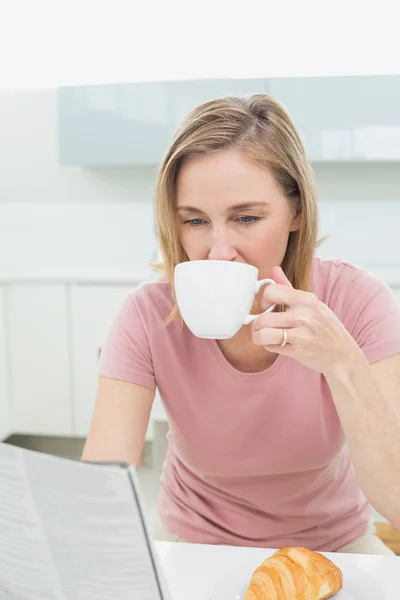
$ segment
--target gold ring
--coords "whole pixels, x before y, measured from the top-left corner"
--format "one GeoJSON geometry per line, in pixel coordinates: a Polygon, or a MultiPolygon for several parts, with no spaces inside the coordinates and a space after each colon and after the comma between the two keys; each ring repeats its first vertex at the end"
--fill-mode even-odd
{"type": "Polygon", "coordinates": [[[283,334],[282,342],[281,342],[280,346],[283,347],[287,344],[287,340],[288,336],[286,328],[282,328],[283,334]]]}

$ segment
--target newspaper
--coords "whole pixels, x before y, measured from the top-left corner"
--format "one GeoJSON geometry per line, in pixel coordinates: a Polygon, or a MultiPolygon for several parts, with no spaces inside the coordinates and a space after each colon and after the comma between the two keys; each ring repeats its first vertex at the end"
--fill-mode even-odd
{"type": "Polygon", "coordinates": [[[0,600],[170,600],[165,582],[146,523],[140,491],[134,467],[123,463],[92,463],[56,457],[0,443],[0,600]]]}

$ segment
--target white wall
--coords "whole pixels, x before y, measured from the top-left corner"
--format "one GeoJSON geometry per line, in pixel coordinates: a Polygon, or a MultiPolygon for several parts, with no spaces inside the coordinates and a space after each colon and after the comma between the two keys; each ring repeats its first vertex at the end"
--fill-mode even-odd
{"type": "Polygon", "coordinates": [[[155,258],[156,246],[153,232],[152,203],[155,167],[140,169],[129,168],[91,169],[60,166],[58,159],[56,91],[0,92],[0,269],[34,269],[50,267],[89,269],[97,267],[106,271],[113,268],[128,271],[146,269],[147,262],[155,258]]]}
{"type": "MultiPolygon", "coordinates": [[[[92,169],[60,166],[58,162],[56,92],[47,90],[27,92],[0,92],[0,269],[42,268],[46,265],[54,269],[58,267],[115,270],[145,270],[148,261],[154,258],[156,247],[153,231],[152,210],[153,188],[156,166],[142,168],[124,167],[92,169]]],[[[396,223],[400,223],[400,164],[314,164],[321,203],[321,233],[331,236],[319,251],[324,255],[338,255],[369,267],[400,267],[400,243],[396,223]]]]}
{"type": "Polygon", "coordinates": [[[152,199],[152,184],[155,167],[140,169],[126,167],[92,170],[75,167],[61,167],[58,161],[58,136],[56,91],[0,92],[0,201],[93,202],[132,201],[146,201],[152,199]]]}
{"type": "Polygon", "coordinates": [[[400,238],[397,233],[400,222],[400,163],[340,164],[321,164],[314,165],[320,201],[320,226],[321,234],[327,234],[328,238],[318,251],[319,255],[340,257],[372,269],[400,268],[400,238]]]}

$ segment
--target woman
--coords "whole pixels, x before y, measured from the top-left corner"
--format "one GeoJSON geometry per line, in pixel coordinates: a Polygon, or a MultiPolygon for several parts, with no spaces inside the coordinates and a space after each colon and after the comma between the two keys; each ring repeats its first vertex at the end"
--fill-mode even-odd
{"type": "Polygon", "coordinates": [[[102,352],[98,398],[83,458],[89,460],[119,459],[139,464],[156,385],[168,412],[170,423],[169,447],[160,485],[158,539],[277,548],[295,544],[316,550],[384,554],[392,553],[374,534],[369,503],[400,528],[400,315],[388,286],[365,271],[340,260],[322,260],[314,256],[317,240],[317,201],[312,172],[296,129],[281,104],[263,94],[246,98],[224,98],[205,103],[189,115],[176,134],[160,168],[155,196],[159,240],[165,261],[165,278],[141,285],[122,301],[102,352]],[[199,340],[181,323],[173,292],[173,268],[178,262],[200,259],[247,262],[258,267],[260,278],[271,277],[279,284],[265,287],[256,298],[252,313],[275,302],[281,309],[264,314],[229,340],[199,340]]]}

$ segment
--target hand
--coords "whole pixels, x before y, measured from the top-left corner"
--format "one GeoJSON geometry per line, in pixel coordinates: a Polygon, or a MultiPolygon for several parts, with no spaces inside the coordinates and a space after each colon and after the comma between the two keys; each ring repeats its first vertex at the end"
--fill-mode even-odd
{"type": "Polygon", "coordinates": [[[326,375],[362,354],[361,350],[347,330],[333,312],[312,293],[295,290],[280,267],[273,267],[270,277],[275,280],[277,285],[267,285],[263,291],[262,306],[266,307],[275,304],[287,306],[286,312],[274,312],[261,314],[252,324],[252,340],[254,344],[264,346],[267,351],[291,357],[309,368],[322,373],[326,375]],[[283,328],[287,329],[287,343],[284,347],[280,346],[284,336],[283,328]]]}

